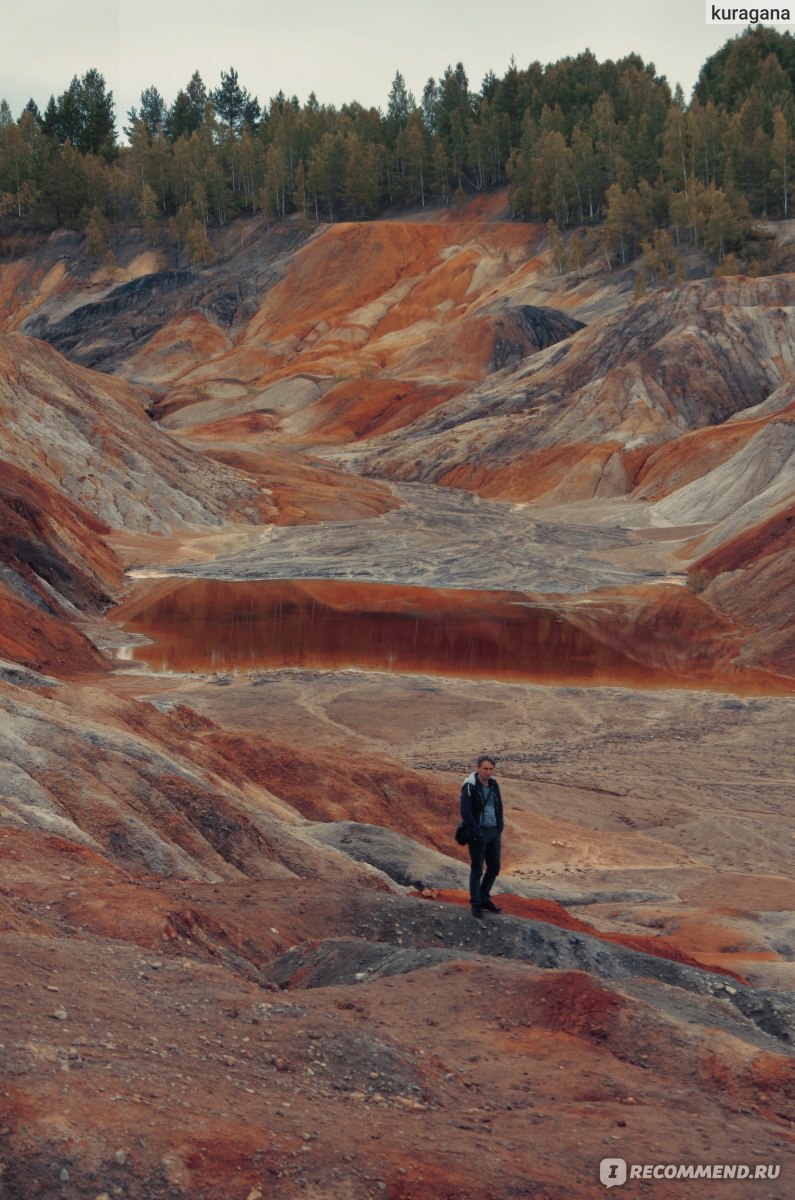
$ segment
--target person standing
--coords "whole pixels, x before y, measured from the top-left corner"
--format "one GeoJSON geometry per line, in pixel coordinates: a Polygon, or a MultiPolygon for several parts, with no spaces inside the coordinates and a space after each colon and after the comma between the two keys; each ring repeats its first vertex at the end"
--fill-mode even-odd
{"type": "Polygon", "coordinates": [[[461,791],[460,804],[461,817],[466,830],[471,863],[469,886],[470,901],[473,917],[483,919],[484,910],[498,914],[502,910],[491,900],[490,892],[500,870],[501,838],[503,827],[503,805],[498,781],[493,777],[497,761],[489,754],[481,754],[477,760],[476,770],[465,780],[461,791]]]}

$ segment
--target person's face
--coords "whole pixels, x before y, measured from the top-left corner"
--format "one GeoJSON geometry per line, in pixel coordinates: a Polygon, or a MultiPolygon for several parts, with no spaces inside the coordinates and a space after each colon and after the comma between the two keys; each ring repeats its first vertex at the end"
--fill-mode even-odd
{"type": "Polygon", "coordinates": [[[489,760],[485,760],[477,769],[477,777],[483,785],[488,784],[495,770],[495,765],[489,760]]]}

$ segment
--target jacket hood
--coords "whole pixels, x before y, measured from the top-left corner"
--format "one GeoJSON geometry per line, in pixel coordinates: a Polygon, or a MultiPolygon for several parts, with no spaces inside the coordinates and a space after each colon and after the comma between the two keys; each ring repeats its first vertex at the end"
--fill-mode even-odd
{"type": "MultiPolygon", "coordinates": [[[[477,783],[477,772],[473,771],[469,776],[464,779],[464,784],[469,784],[473,786],[477,783]]],[[[492,778],[496,784],[496,779],[492,778]]]]}

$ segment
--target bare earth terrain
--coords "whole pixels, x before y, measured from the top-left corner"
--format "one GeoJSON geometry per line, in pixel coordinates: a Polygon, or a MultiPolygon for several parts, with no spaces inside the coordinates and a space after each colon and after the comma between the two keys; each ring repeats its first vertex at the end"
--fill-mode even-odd
{"type": "Polygon", "coordinates": [[[541,230],[506,221],[500,196],[422,220],[324,227],[307,238],[294,226],[219,234],[216,265],[198,271],[130,240],[111,275],[80,260],[77,236],[61,232],[0,269],[0,1200],[83,1200],[579,1200],[604,1194],[599,1161],[739,1167],[733,1179],[630,1179],[625,1196],[786,1200],[795,1188],[795,749],[795,497],[793,277],[694,279],[632,303],[631,279],[591,266],[578,278],[551,274],[541,230]],[[507,819],[497,913],[475,922],[467,904],[468,857],[452,840],[460,785],[480,749],[496,754],[507,819]]]}

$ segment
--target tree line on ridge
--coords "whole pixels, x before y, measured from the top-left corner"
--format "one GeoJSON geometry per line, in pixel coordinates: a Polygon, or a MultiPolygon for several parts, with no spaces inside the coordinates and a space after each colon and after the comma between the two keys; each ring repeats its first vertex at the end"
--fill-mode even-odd
{"type": "Polygon", "coordinates": [[[100,72],[92,68],[40,111],[32,99],[16,120],[5,101],[0,102],[0,214],[5,228],[77,225],[87,232],[86,253],[99,258],[107,249],[112,226],[141,223],[153,245],[166,237],[198,263],[211,259],[209,229],[247,211],[273,221],[298,213],[304,222],[361,220],[415,206],[462,205],[468,195],[507,184],[514,215],[521,220],[548,222],[562,270],[599,247],[609,261],[629,262],[644,250],[652,274],[673,272],[677,245],[703,246],[718,262],[744,246],[755,219],[789,217],[795,163],[795,38],[758,25],[730,41],[704,64],[690,102],[636,55],[601,63],[588,51],[543,67],[538,61],[520,69],[513,60],[501,79],[490,71],[475,92],[461,63],[428,81],[418,101],[397,71],[383,111],[353,102],[339,108],[278,93],[264,106],[241,85],[234,67],[209,91],[197,71],[169,106],[154,85],[143,90],[124,127],[127,145],[118,141],[113,98],[100,72]],[[571,226],[580,231],[564,241],[561,231],[571,226]]]}

